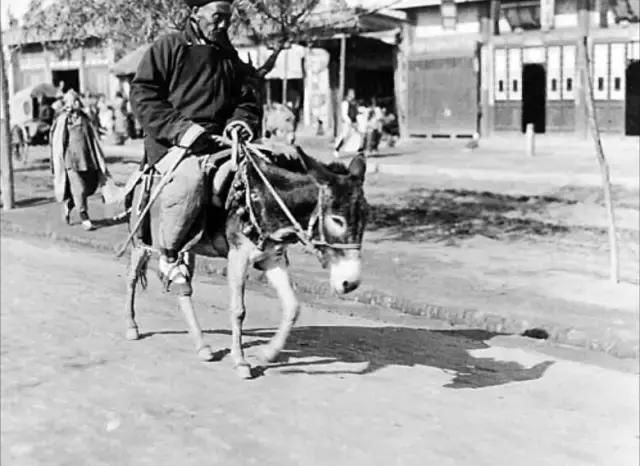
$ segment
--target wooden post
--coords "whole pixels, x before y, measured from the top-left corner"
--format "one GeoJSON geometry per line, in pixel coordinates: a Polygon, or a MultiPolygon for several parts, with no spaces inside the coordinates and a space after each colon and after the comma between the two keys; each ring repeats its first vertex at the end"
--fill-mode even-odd
{"type": "Polygon", "coordinates": [[[492,51],[491,42],[492,38],[491,29],[491,18],[481,18],[482,40],[479,54],[480,64],[480,69],[478,73],[478,78],[480,82],[480,127],[478,128],[482,137],[484,138],[488,137],[491,131],[490,104],[490,85],[491,81],[490,76],[490,72],[492,61],[492,51]]]}
{"type": "Polygon", "coordinates": [[[575,131],[577,136],[582,139],[587,137],[588,127],[588,123],[586,101],[587,90],[586,75],[580,71],[586,66],[584,62],[586,56],[588,52],[584,48],[588,46],[581,39],[584,36],[588,36],[589,32],[589,0],[578,0],[578,24],[580,32],[580,39],[577,43],[576,64],[575,70],[578,70],[575,81],[575,131]]]}
{"type": "Polygon", "coordinates": [[[9,108],[9,93],[7,75],[7,68],[5,58],[5,52],[2,39],[3,30],[0,30],[0,136],[0,185],[3,210],[7,211],[13,208],[15,203],[14,182],[11,148],[11,130],[9,108]]]}
{"type": "Polygon", "coordinates": [[[283,52],[283,67],[282,90],[282,104],[285,105],[287,104],[287,96],[288,74],[288,51],[286,48],[283,52]]]}
{"type": "Polygon", "coordinates": [[[583,56],[581,72],[586,83],[586,87],[583,94],[587,112],[589,128],[595,144],[596,154],[600,168],[605,205],[608,216],[609,243],[610,261],[610,280],[615,283],[619,283],[619,259],[616,228],[615,221],[615,212],[613,207],[609,169],[604,153],[600,136],[599,128],[597,123],[593,92],[593,85],[588,48],[588,39],[586,35],[582,39],[583,46],[582,48],[583,56]]]}
{"type": "Polygon", "coordinates": [[[490,16],[492,24],[492,35],[499,35],[500,31],[499,32],[500,10],[500,0],[490,0],[490,16]]]}
{"type": "Polygon", "coordinates": [[[534,123],[527,123],[526,126],[525,139],[526,137],[526,153],[528,157],[533,157],[535,154],[535,138],[534,123]]]}
{"type": "Polygon", "coordinates": [[[79,92],[86,94],[88,91],[87,81],[86,58],[86,54],[84,46],[81,46],[79,51],[80,53],[79,79],[79,92]]]}
{"type": "Polygon", "coordinates": [[[345,96],[345,79],[346,57],[346,47],[347,37],[344,33],[340,38],[340,50],[339,73],[339,79],[338,102],[338,106],[345,96]]]}

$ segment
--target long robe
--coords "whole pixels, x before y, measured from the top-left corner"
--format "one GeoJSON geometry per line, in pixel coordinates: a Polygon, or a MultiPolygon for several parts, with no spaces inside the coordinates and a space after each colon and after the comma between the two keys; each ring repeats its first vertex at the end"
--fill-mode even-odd
{"type": "Polygon", "coordinates": [[[74,170],[82,172],[96,172],[97,182],[87,191],[87,195],[93,194],[98,188],[102,188],[103,199],[108,204],[116,201],[119,194],[117,189],[109,174],[101,147],[98,141],[97,135],[87,116],[79,110],[77,117],[70,119],[69,111],[61,113],[55,121],[51,133],[51,169],[54,176],[54,191],[56,200],[60,202],[65,201],[71,196],[67,170],[74,170]],[[69,128],[70,124],[76,125],[72,130],[71,138],[69,128]]]}

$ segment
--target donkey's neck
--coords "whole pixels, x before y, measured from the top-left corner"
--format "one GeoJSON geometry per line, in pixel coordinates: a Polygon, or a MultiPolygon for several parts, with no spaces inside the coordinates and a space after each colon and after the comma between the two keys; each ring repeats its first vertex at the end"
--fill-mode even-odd
{"type": "Polygon", "coordinates": [[[319,188],[312,178],[307,176],[305,181],[301,179],[298,183],[293,184],[287,183],[285,184],[273,185],[284,203],[289,209],[296,220],[305,228],[317,205],[319,188]]]}

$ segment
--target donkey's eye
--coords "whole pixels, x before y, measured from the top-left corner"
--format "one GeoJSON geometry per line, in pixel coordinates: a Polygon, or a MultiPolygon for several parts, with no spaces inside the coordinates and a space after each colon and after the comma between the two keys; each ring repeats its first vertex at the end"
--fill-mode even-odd
{"type": "Polygon", "coordinates": [[[338,236],[342,236],[346,231],[346,220],[344,217],[335,215],[328,215],[325,220],[327,232],[333,235],[338,236]]]}

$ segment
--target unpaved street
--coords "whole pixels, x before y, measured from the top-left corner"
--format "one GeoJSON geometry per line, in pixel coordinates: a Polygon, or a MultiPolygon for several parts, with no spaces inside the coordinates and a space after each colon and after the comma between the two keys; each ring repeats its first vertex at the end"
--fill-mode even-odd
{"type": "MultiPolygon", "coordinates": [[[[581,363],[517,344],[502,346],[484,332],[420,327],[416,322],[380,321],[363,318],[368,309],[353,305],[353,315],[307,306],[282,359],[252,381],[238,380],[225,353],[229,343],[226,288],[220,278],[201,277],[196,286],[196,304],[207,341],[222,359],[211,363],[198,362],[174,300],[163,294],[150,271],[150,289],[140,295],[137,319],[144,337],[135,343],[124,340],[123,264],[104,254],[52,244],[5,237],[2,241],[1,337],[2,429],[2,465],[81,465],[465,465],[636,465],[638,456],[638,374],[591,362],[586,354],[581,363]]],[[[270,334],[279,317],[276,300],[259,291],[249,293],[246,343],[250,355],[270,334]]]]}

